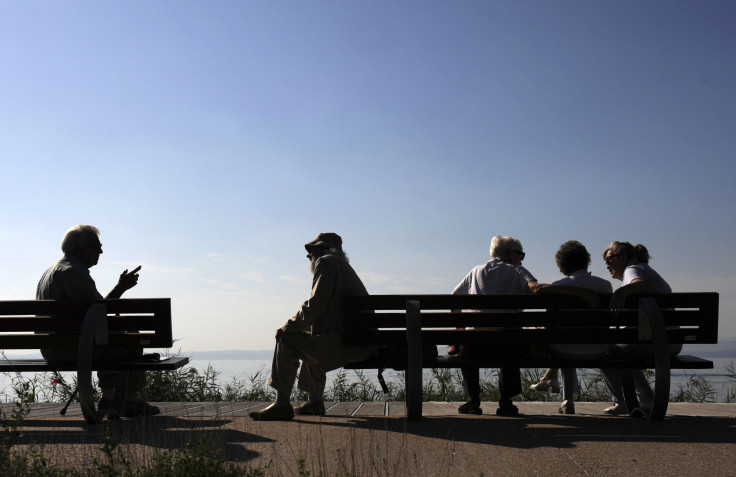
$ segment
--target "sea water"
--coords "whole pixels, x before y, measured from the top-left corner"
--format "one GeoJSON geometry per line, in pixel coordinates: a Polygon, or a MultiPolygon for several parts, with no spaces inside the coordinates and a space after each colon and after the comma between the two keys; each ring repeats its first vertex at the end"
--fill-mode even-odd
{"type": "MultiPolygon", "coordinates": [[[[254,377],[256,381],[267,378],[270,372],[271,359],[200,359],[193,357],[188,365],[195,368],[201,376],[209,366],[217,372],[216,381],[222,387],[234,381],[249,384],[254,377]]],[[[676,392],[680,387],[684,388],[691,377],[696,375],[705,379],[714,391],[715,402],[725,402],[730,393],[736,393],[736,378],[727,372],[728,366],[732,369],[736,362],[736,358],[710,358],[714,363],[714,369],[690,370],[672,370],[671,381],[671,393],[676,392]]],[[[12,387],[13,376],[8,373],[0,373],[0,402],[6,401],[13,396],[12,387]]],[[[361,370],[362,376],[372,381],[378,388],[377,370],[361,370]]],[[[351,382],[358,382],[358,377],[356,370],[344,370],[347,380],[351,382]]],[[[388,370],[384,372],[385,381],[397,380],[400,373],[392,370],[388,370]]],[[[327,374],[327,389],[331,388],[331,382],[341,370],[336,370],[327,374]]],[[[71,382],[73,373],[62,373],[67,381],[71,382]]],[[[596,370],[579,370],[579,372],[589,374],[596,370]]],[[[425,379],[429,379],[429,372],[425,370],[425,379]]],[[[29,373],[23,377],[33,377],[33,373],[29,373]]]]}
{"type": "MultiPolygon", "coordinates": [[[[736,377],[729,375],[727,368],[736,365],[736,358],[711,358],[714,364],[714,369],[685,370],[677,369],[671,371],[671,393],[677,391],[680,387],[684,388],[691,377],[696,376],[704,378],[714,391],[715,402],[725,402],[729,392],[736,393],[736,377]]],[[[258,373],[267,377],[270,372],[271,360],[203,360],[193,359],[189,364],[200,372],[209,365],[219,373],[217,379],[221,386],[234,380],[249,382],[250,378],[258,373]]],[[[377,370],[361,370],[363,376],[371,380],[378,386],[377,370]]],[[[396,379],[400,373],[388,369],[383,373],[387,382],[396,379]]],[[[349,381],[354,382],[358,381],[356,370],[344,370],[349,381]]],[[[327,373],[327,388],[330,389],[330,384],[340,370],[327,373]]],[[[579,370],[579,373],[591,374],[597,371],[587,370],[579,370]]],[[[425,370],[425,380],[430,378],[429,372],[425,370]]]]}

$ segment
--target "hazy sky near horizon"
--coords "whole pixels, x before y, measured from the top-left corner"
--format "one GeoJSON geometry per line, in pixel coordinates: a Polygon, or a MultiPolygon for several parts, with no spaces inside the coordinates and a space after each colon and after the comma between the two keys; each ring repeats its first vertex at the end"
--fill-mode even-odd
{"type": "Polygon", "coordinates": [[[524,264],[541,282],[559,279],[553,255],[564,240],[579,239],[591,251],[593,273],[608,278],[600,253],[612,239],[644,243],[654,257],[651,263],[677,291],[718,291],[721,295],[720,336],[736,336],[736,235],[734,171],[736,144],[736,3],[731,1],[486,1],[360,2],[172,1],[111,2],[0,2],[0,153],[3,159],[0,240],[0,300],[31,299],[42,272],[61,256],[60,240],[70,226],[86,222],[100,227],[104,253],[91,272],[102,294],[109,292],[123,269],[142,265],[140,282],[125,297],[172,297],[176,343],[182,350],[271,349],[274,332],[309,295],[311,279],[303,245],[319,232],[339,232],[352,262],[371,293],[448,293],[472,267],[486,261],[492,235],[518,236],[528,254],[524,264]]]}

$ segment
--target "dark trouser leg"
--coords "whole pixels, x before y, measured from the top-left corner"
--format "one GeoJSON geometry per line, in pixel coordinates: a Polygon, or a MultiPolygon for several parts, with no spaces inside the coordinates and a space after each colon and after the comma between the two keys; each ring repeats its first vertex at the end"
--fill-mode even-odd
{"type": "Polygon", "coordinates": [[[515,396],[522,392],[521,377],[521,373],[519,368],[501,368],[499,371],[499,384],[500,400],[510,400],[515,396]]]}
{"type": "Polygon", "coordinates": [[[568,401],[571,403],[574,399],[574,397],[578,384],[576,368],[563,368],[561,371],[563,378],[563,397],[562,395],[563,401],[568,401]]]}
{"type": "MultiPolygon", "coordinates": [[[[522,390],[521,377],[521,372],[519,367],[514,368],[502,368],[499,372],[499,384],[500,398],[499,402],[506,401],[510,402],[514,396],[521,394],[522,390]]],[[[521,358],[529,352],[529,346],[525,345],[513,344],[514,345],[498,346],[495,352],[508,359],[517,358],[521,358]]]]}
{"type": "Polygon", "coordinates": [[[463,378],[463,385],[469,400],[480,400],[480,387],[479,368],[467,367],[462,367],[461,371],[463,378]]]}
{"type": "MultiPolygon", "coordinates": [[[[141,392],[146,382],[146,376],[145,371],[130,371],[128,381],[127,393],[141,392]]],[[[117,371],[97,371],[98,380],[98,384],[101,389],[110,389],[115,388],[117,375],[117,371]]]]}

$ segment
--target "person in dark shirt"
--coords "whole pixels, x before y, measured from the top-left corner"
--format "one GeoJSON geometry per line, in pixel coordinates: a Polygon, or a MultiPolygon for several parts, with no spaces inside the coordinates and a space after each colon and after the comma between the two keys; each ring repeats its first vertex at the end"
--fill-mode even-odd
{"type": "MultiPolygon", "coordinates": [[[[98,263],[100,256],[103,252],[99,237],[100,232],[97,227],[90,225],[77,225],[68,230],[62,241],[63,257],[45,271],[37,286],[36,299],[40,300],[47,299],[63,301],[82,300],[103,300],[88,270],[98,263]]],[[[137,415],[154,415],[160,412],[159,408],[149,404],[140,398],[140,391],[145,384],[145,371],[130,371],[129,381],[124,412],[126,417],[133,417],[137,415]]],[[[111,408],[115,390],[116,371],[98,371],[98,383],[102,391],[102,396],[98,403],[98,410],[107,410],[111,408]]],[[[122,349],[109,348],[93,350],[93,361],[109,361],[136,358],[142,354],[142,349],[122,349]]],[[[119,299],[123,293],[138,284],[140,266],[130,272],[126,269],[120,276],[118,283],[103,299],[119,299]]],[[[60,349],[42,349],[41,353],[48,362],[76,362],[77,358],[76,350],[60,349]]]]}

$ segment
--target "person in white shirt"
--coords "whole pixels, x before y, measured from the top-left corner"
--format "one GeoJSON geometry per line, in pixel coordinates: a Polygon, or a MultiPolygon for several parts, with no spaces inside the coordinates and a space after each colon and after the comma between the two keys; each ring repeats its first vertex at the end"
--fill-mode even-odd
{"type": "MultiPolygon", "coordinates": [[[[558,250],[555,257],[559,269],[567,277],[553,282],[553,285],[565,285],[585,288],[599,293],[608,294],[612,293],[612,286],[609,281],[592,275],[588,270],[591,260],[589,253],[583,244],[577,241],[571,240],[562,244],[558,250]]],[[[550,346],[551,356],[563,358],[595,358],[604,356],[608,350],[608,344],[584,344],[578,345],[560,344],[550,346]]],[[[578,384],[576,368],[562,368],[563,379],[562,394],[563,403],[558,411],[563,414],[575,414],[574,397],[578,384]]],[[[558,370],[550,367],[539,382],[529,387],[540,392],[548,391],[559,392],[560,384],[557,377],[558,370]]]]}
{"type": "MultiPolygon", "coordinates": [[[[614,241],[604,249],[602,256],[612,277],[623,282],[623,286],[616,290],[611,298],[610,309],[615,312],[621,309],[628,296],[641,293],[672,293],[671,287],[648,263],[651,257],[646,247],[642,244],[632,245],[631,243],[614,241]]],[[[601,372],[614,401],[610,407],[604,409],[603,413],[612,415],[627,414],[633,411],[626,408],[621,384],[625,378],[633,379],[639,403],[639,407],[645,411],[650,409],[654,398],[654,394],[642,370],[638,369],[602,369],[601,372]]],[[[652,345],[631,344],[633,345],[611,345],[611,353],[634,358],[652,358],[655,350],[652,345]]],[[[669,349],[671,357],[679,354],[683,344],[672,344],[669,349]]]]}

